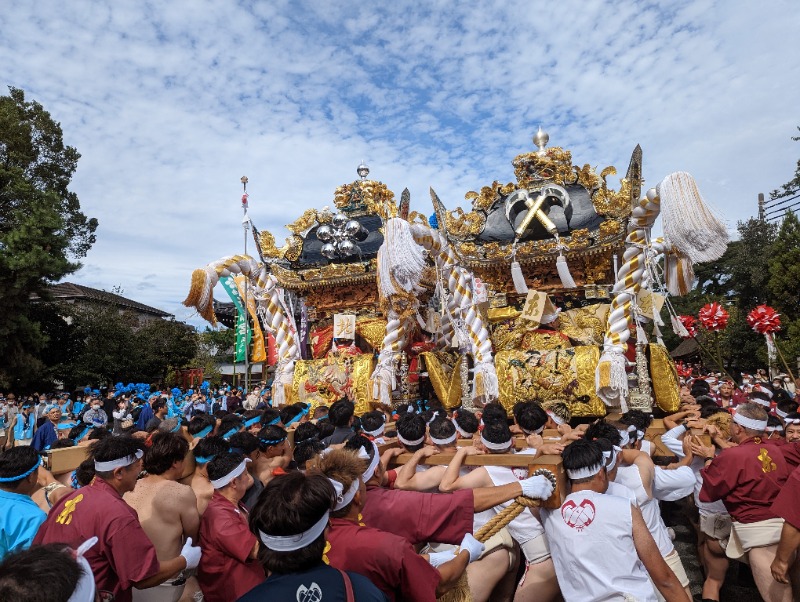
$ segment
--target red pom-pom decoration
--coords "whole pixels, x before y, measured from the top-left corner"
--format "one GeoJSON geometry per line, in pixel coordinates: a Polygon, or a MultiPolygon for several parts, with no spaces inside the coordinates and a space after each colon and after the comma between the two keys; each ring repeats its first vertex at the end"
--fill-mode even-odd
{"type": "Polygon", "coordinates": [[[729,314],[718,302],[713,302],[706,305],[698,311],[698,317],[703,328],[710,331],[716,331],[723,330],[727,325],[729,318],[729,314]]]}
{"type": "Polygon", "coordinates": [[[758,306],[749,313],[746,318],[748,325],[760,334],[770,334],[776,332],[781,329],[780,315],[772,308],[764,304],[758,306]]]}
{"type": "Polygon", "coordinates": [[[697,334],[696,321],[694,317],[690,315],[682,315],[677,317],[688,332],[688,337],[683,338],[694,338],[697,334]]]}

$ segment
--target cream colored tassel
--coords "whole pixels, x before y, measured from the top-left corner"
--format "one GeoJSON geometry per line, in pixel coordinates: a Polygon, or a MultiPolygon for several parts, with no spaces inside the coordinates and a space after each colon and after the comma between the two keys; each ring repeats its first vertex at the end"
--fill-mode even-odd
{"type": "Polygon", "coordinates": [[[559,253],[556,263],[557,270],[562,284],[565,288],[573,289],[577,286],[570,272],[568,264],[563,254],[564,253],[559,253]]]}
{"type": "Polygon", "coordinates": [[[521,295],[526,295],[529,290],[526,283],[525,278],[522,272],[520,264],[516,260],[511,263],[511,273],[516,292],[521,295]]]}

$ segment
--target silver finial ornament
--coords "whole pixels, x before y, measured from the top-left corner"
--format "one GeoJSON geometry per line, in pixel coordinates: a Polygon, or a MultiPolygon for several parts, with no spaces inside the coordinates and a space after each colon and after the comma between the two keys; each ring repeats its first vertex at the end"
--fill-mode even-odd
{"type": "Polygon", "coordinates": [[[539,126],[538,130],[533,139],[533,143],[537,146],[539,155],[544,155],[546,146],[549,141],[549,135],[539,126]]]}
{"type": "Polygon", "coordinates": [[[365,163],[363,160],[362,161],[357,168],[357,173],[362,180],[366,179],[369,173],[369,168],[365,163]]]}

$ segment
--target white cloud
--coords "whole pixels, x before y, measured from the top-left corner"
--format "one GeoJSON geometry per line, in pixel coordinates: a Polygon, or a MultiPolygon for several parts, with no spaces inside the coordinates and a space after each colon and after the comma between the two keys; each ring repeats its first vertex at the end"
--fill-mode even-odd
{"type": "Polygon", "coordinates": [[[398,194],[407,186],[415,209],[430,213],[427,189],[432,185],[450,207],[462,203],[464,193],[496,180],[513,181],[512,157],[531,148],[530,138],[540,123],[551,135],[551,144],[571,148],[575,162],[625,169],[635,144],[643,145],[645,178],[651,186],[673,170],[692,172],[707,199],[721,210],[731,226],[755,213],[757,192],[768,192],[791,178],[799,149],[790,139],[799,123],[800,47],[794,41],[800,14],[789,0],[758,4],[721,2],[523,2],[438,3],[212,2],[24,2],[6,2],[0,17],[0,56],[5,84],[20,87],[62,123],[65,140],[83,154],[73,184],[86,214],[100,219],[97,243],[71,280],[106,289],[120,285],[138,300],[186,318],[191,314],[179,304],[188,289],[191,269],[242,249],[239,177],[248,174],[252,219],[280,241],[288,234],[283,228],[306,208],[331,204],[334,187],[355,179],[355,165],[366,158],[375,176],[398,194]]]}

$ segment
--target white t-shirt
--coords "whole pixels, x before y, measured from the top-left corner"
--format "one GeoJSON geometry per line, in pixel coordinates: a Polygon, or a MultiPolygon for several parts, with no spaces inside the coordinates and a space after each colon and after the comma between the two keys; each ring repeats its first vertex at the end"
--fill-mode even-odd
{"type": "Polygon", "coordinates": [[[637,555],[633,539],[631,503],[629,499],[612,495],[583,490],[570,494],[558,510],[541,509],[540,511],[563,598],[567,602],[619,602],[627,595],[639,602],[656,602],[657,598],[646,569],[637,555]]]}

